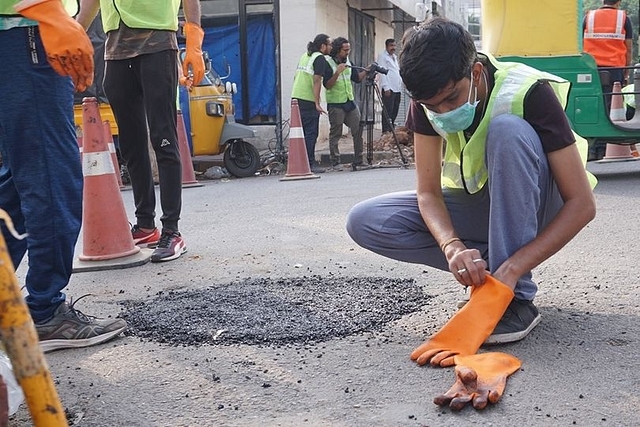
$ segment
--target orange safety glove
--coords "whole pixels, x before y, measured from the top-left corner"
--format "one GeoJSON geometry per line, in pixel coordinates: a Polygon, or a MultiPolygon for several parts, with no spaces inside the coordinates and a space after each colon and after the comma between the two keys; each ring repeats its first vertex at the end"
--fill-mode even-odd
{"type": "Polygon", "coordinates": [[[52,68],[59,74],[63,76],[70,76],[77,91],[83,91],[93,82],[94,74],[94,66],[93,59],[94,51],[91,43],[83,27],[68,15],[60,0],[23,0],[15,5],[15,10],[23,16],[27,18],[38,22],[40,35],[47,55],[47,59],[52,68]]]}
{"type": "Polygon", "coordinates": [[[200,26],[193,23],[187,22],[184,26],[184,32],[186,39],[186,54],[182,65],[183,69],[183,75],[187,78],[191,77],[193,84],[198,85],[204,77],[205,67],[202,50],[202,44],[204,36],[204,32],[200,26]]]}
{"type": "Polygon", "coordinates": [[[475,354],[482,344],[491,334],[514,296],[514,292],[509,287],[487,274],[485,281],[482,285],[473,287],[469,301],[445,324],[443,328],[411,353],[410,357],[421,366],[429,362],[434,366],[448,367],[454,365],[454,355],[470,355],[475,354]]]}
{"type": "Polygon", "coordinates": [[[507,377],[520,368],[522,362],[514,356],[504,353],[494,352],[464,356],[454,356],[456,367],[455,366],[456,381],[452,387],[445,393],[434,398],[434,404],[441,406],[449,405],[452,410],[461,410],[467,403],[472,402],[473,407],[477,409],[484,409],[489,402],[493,404],[497,403],[502,396],[506,385],[507,377]]]}

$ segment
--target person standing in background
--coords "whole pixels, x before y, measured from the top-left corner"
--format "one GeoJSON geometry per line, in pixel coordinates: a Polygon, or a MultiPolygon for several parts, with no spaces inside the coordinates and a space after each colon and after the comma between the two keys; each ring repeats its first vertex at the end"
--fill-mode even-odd
{"type": "MultiPolygon", "coordinates": [[[[177,35],[180,0],[138,0],[134,2],[117,0],[81,0],[81,9],[77,20],[87,30],[100,8],[104,30],[106,34],[104,88],[119,128],[119,149],[129,172],[136,209],[136,222],[132,229],[133,241],[140,246],[156,246],[150,261],[158,262],[176,259],[186,252],[186,245],[178,227],[182,205],[182,174],[177,129],[177,108],[176,104],[178,81],[177,35]],[[159,178],[162,232],[157,229],[155,223],[156,198],[150,158],[147,146],[149,138],[156,156],[159,178]]],[[[197,84],[203,79],[205,67],[201,49],[204,33],[200,25],[201,12],[199,0],[182,0],[185,18],[186,54],[183,64],[183,77],[189,79],[188,85],[197,84]]]]}
{"type": "MultiPolygon", "coordinates": [[[[630,70],[623,67],[632,65],[633,35],[633,30],[631,22],[625,11],[620,9],[620,0],[603,0],[603,6],[596,10],[589,11],[585,16],[583,24],[583,50],[593,56],[599,69],[605,67],[602,71],[608,72],[610,77],[608,82],[602,86],[603,93],[610,93],[604,97],[607,114],[611,109],[611,94],[614,82],[619,82],[623,88],[629,80],[630,70]]],[[[604,157],[606,142],[599,142],[590,149],[589,160],[598,160],[604,157]]]]}
{"type": "Polygon", "coordinates": [[[292,94],[292,99],[297,99],[299,108],[307,153],[311,172],[322,173],[326,171],[318,165],[315,158],[315,148],[319,130],[319,118],[322,113],[327,113],[320,104],[320,100],[322,85],[322,80],[328,66],[325,56],[330,53],[331,45],[331,38],[323,33],[316,35],[313,41],[308,43],[306,52],[301,56],[295,73],[292,94]]]}
{"type": "Polygon", "coordinates": [[[378,65],[388,70],[388,74],[378,74],[379,78],[379,85],[381,90],[383,106],[382,117],[382,129],[383,133],[392,131],[395,126],[395,121],[397,117],[401,100],[402,84],[396,51],[396,41],[390,38],[385,41],[385,51],[380,54],[378,58],[378,65]]]}
{"type": "Polygon", "coordinates": [[[349,41],[343,37],[338,37],[333,41],[330,56],[327,57],[328,66],[323,81],[326,91],[327,104],[330,126],[329,144],[330,148],[330,160],[334,170],[341,170],[339,143],[342,134],[343,125],[347,125],[352,133],[354,152],[353,167],[363,166],[363,146],[361,117],[359,109],[354,100],[353,82],[359,83],[366,77],[367,69],[357,70],[350,65],[349,54],[351,49],[349,41]]]}
{"type": "Polygon", "coordinates": [[[73,92],[86,90],[92,84],[94,73],[92,45],[84,30],[69,16],[77,11],[77,2],[73,0],[0,0],[0,117],[0,149],[2,160],[0,171],[0,206],[11,218],[18,233],[28,235],[22,240],[15,239],[3,225],[2,230],[13,265],[17,269],[26,254],[29,262],[25,283],[28,294],[25,299],[43,351],[91,346],[108,341],[126,329],[127,325],[123,319],[99,319],[84,314],[75,308],[75,302],[67,300],[62,290],[68,286],[71,277],[74,253],[81,226],[83,177],[73,118],[73,92]]]}

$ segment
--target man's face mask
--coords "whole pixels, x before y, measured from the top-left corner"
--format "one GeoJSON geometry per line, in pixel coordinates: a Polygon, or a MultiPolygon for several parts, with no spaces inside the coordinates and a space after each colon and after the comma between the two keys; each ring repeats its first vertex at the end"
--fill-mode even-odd
{"type": "Polygon", "coordinates": [[[453,110],[443,113],[436,113],[427,109],[427,115],[428,119],[445,132],[448,133],[454,133],[465,130],[472,124],[475,113],[475,109],[479,102],[477,98],[477,88],[473,83],[473,75],[471,75],[471,80],[467,102],[453,110]],[[474,100],[472,103],[470,99],[472,88],[474,88],[474,100]]]}

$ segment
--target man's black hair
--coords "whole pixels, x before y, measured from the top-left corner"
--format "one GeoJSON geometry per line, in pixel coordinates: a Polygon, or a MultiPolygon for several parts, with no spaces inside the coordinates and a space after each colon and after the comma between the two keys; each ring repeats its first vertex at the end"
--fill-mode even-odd
{"type": "Polygon", "coordinates": [[[444,18],[436,17],[406,31],[403,37],[403,46],[399,59],[400,73],[406,88],[414,99],[430,99],[451,82],[456,82],[466,77],[470,77],[471,67],[477,58],[477,53],[473,39],[470,33],[459,24],[444,18]]]}
{"type": "Polygon", "coordinates": [[[395,39],[391,38],[389,38],[385,40],[385,47],[388,47],[390,44],[395,43],[395,39]]]}
{"type": "Polygon", "coordinates": [[[348,39],[347,39],[343,37],[338,37],[333,40],[332,45],[330,56],[334,58],[336,57],[342,48],[344,44],[349,43],[348,39]]]}
{"type": "Polygon", "coordinates": [[[307,48],[307,53],[310,57],[314,52],[319,52],[322,45],[327,43],[329,39],[329,36],[325,34],[322,33],[317,35],[316,36],[313,41],[308,43],[307,48]]]}

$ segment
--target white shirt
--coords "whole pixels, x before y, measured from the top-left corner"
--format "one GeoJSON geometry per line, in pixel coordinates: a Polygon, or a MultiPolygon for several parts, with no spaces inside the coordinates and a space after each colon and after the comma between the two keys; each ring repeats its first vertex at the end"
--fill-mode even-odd
{"type": "Polygon", "coordinates": [[[400,76],[397,55],[391,55],[385,50],[378,56],[378,65],[389,70],[388,74],[386,75],[378,73],[380,86],[382,90],[389,90],[400,93],[403,89],[403,84],[400,76]]]}

